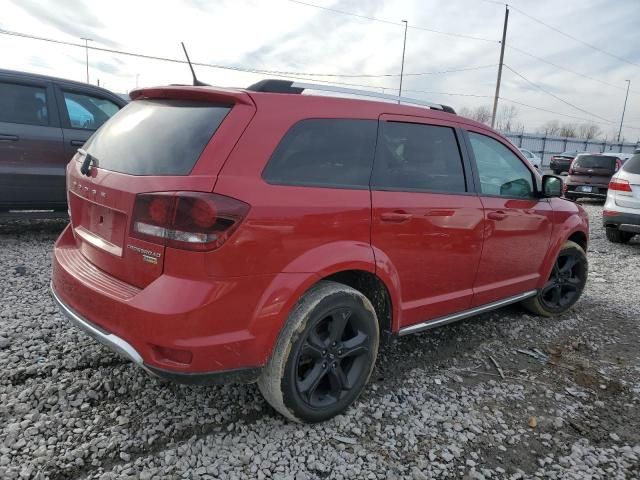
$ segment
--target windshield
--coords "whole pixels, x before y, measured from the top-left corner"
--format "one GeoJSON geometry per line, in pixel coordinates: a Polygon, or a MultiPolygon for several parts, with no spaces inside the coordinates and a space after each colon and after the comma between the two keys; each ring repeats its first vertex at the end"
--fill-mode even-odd
{"type": "Polygon", "coordinates": [[[578,157],[575,161],[574,168],[605,169],[614,170],[615,168],[615,158],[613,157],[601,155],[584,155],[578,157]]]}
{"type": "Polygon", "coordinates": [[[89,154],[96,160],[96,165],[100,168],[133,175],[188,175],[191,171],[205,147],[229,111],[231,107],[211,103],[177,100],[141,100],[132,102],[117,113],[92,136],[83,148],[89,154]]]}

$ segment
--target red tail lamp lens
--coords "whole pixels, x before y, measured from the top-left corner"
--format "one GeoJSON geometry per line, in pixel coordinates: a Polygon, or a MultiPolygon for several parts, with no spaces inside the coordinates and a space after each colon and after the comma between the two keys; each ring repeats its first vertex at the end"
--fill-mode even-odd
{"type": "Polygon", "coordinates": [[[248,213],[250,207],[245,203],[229,197],[211,193],[189,192],[162,192],[158,193],[137,194],[132,217],[131,236],[155,243],[182,249],[202,251],[211,250],[219,247],[228,239],[248,213]]]}
{"type": "Polygon", "coordinates": [[[617,191],[632,192],[631,186],[630,185],[628,181],[623,179],[613,178],[610,182],[608,187],[609,189],[617,191]]]}

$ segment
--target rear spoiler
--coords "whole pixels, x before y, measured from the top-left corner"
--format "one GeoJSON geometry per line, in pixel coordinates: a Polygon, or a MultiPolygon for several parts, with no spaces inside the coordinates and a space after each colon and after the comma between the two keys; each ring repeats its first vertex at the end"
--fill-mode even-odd
{"type": "Polygon", "coordinates": [[[242,104],[254,106],[254,102],[246,92],[239,90],[211,87],[179,85],[174,86],[152,87],[132,90],[129,95],[131,100],[154,99],[168,99],[208,101],[222,103],[242,104]]]}

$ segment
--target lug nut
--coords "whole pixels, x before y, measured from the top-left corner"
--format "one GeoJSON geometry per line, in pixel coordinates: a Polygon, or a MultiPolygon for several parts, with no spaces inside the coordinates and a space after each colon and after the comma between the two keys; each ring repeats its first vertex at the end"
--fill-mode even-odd
{"type": "Polygon", "coordinates": [[[322,368],[327,368],[327,363],[325,362],[322,363],[322,368]]]}
{"type": "Polygon", "coordinates": [[[336,362],[333,362],[332,364],[332,368],[335,369],[337,365],[336,362]]]}

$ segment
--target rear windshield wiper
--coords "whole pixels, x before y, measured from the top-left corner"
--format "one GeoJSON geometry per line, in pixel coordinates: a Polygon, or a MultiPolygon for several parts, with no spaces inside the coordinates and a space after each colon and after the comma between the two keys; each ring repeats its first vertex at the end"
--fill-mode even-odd
{"type": "Polygon", "coordinates": [[[92,164],[95,165],[95,158],[89,154],[89,153],[82,149],[78,149],[79,153],[85,156],[85,158],[81,166],[80,171],[83,175],[87,176],[91,176],[91,170],[92,164]]]}

